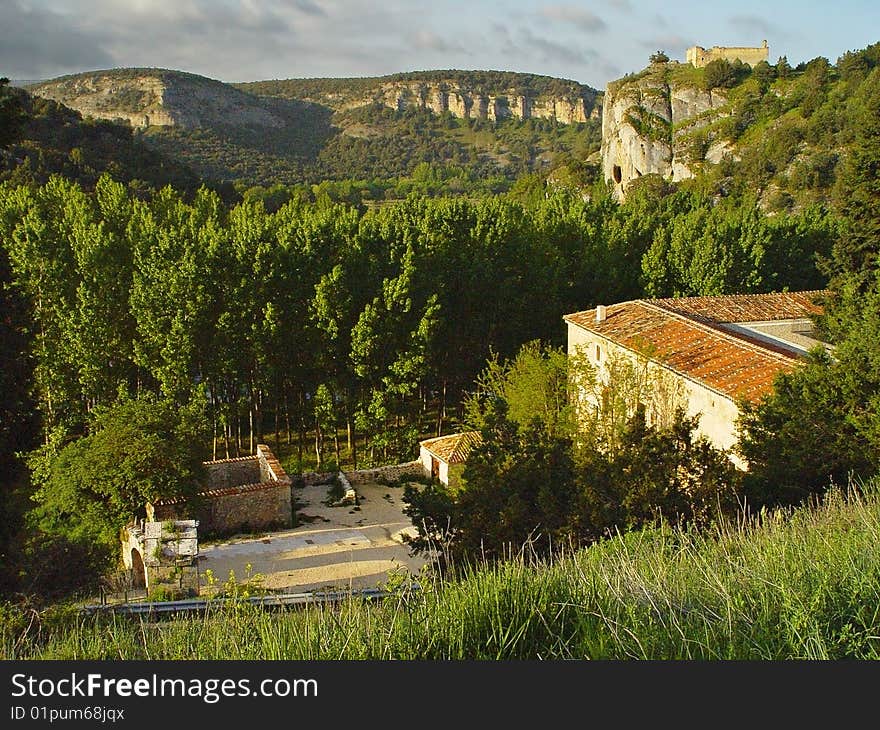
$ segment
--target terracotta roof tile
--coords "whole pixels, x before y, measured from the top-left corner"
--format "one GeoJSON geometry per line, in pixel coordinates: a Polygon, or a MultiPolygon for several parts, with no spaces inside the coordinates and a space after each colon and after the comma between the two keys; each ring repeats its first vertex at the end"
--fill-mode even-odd
{"type": "Polygon", "coordinates": [[[420,442],[420,446],[424,447],[438,458],[450,464],[463,463],[473,447],[481,443],[480,432],[470,431],[425,440],[420,442]]]}
{"type": "Polygon", "coordinates": [[[801,318],[822,310],[811,301],[819,292],[800,292],[789,294],[750,295],[633,301],[607,306],[605,321],[596,322],[595,309],[566,315],[564,320],[597,334],[626,348],[657,360],[676,372],[704,384],[729,398],[755,400],[770,391],[776,375],[795,366],[799,358],[789,350],[771,345],[761,340],[724,330],[717,326],[722,323],[801,318]]]}
{"type": "MultiPolygon", "coordinates": [[[[226,487],[211,489],[197,492],[199,497],[208,498],[212,498],[260,491],[268,489],[273,489],[282,486],[287,486],[287,482],[277,481],[268,481],[242,485],[234,485],[226,487]]],[[[162,498],[151,503],[155,506],[165,506],[184,503],[187,499],[183,497],[173,497],[169,498],[162,498]]]]}
{"type": "Polygon", "coordinates": [[[696,319],[717,323],[740,323],[804,318],[822,312],[822,307],[814,302],[818,297],[824,294],[822,290],[810,291],[758,294],[727,295],[707,297],[689,297],[648,300],[651,304],[676,313],[696,319]]]}

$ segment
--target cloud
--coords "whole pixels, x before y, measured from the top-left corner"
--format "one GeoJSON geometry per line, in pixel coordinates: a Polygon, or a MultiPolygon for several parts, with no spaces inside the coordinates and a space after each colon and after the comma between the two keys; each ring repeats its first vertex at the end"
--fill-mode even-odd
{"type": "Polygon", "coordinates": [[[318,17],[326,17],[327,13],[322,7],[310,0],[291,0],[291,5],[298,10],[306,14],[318,17]]]}
{"type": "Polygon", "coordinates": [[[751,34],[759,35],[763,38],[780,35],[780,30],[773,24],[761,17],[754,15],[735,15],[728,19],[729,24],[736,29],[751,34]]]}
{"type": "Polygon", "coordinates": [[[468,53],[466,48],[458,43],[451,43],[438,35],[430,31],[421,30],[416,33],[413,40],[413,46],[418,49],[443,53],[458,52],[468,53]]]}
{"type": "Polygon", "coordinates": [[[46,78],[85,68],[102,68],[113,64],[112,56],[103,48],[101,40],[70,27],[66,17],[49,9],[27,8],[17,0],[8,0],[0,5],[0,74],[15,78],[46,78]]]}
{"type": "Polygon", "coordinates": [[[622,12],[630,13],[633,11],[633,7],[629,0],[606,0],[606,4],[607,4],[622,12]]]}
{"type": "Polygon", "coordinates": [[[600,32],[606,29],[607,25],[603,19],[586,9],[570,5],[551,5],[543,8],[539,11],[542,16],[551,20],[570,24],[582,31],[590,33],[600,32]]]}
{"type": "Polygon", "coordinates": [[[520,36],[524,45],[534,51],[543,62],[559,62],[571,65],[586,65],[598,58],[598,54],[591,49],[587,49],[580,46],[574,47],[550,40],[544,37],[535,35],[531,30],[524,28],[520,30],[520,36]]]}

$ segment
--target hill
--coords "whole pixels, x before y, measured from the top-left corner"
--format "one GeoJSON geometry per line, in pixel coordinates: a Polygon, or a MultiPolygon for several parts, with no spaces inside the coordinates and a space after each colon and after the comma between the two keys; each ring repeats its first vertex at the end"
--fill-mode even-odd
{"type": "Polygon", "coordinates": [[[473,176],[503,175],[511,180],[524,172],[547,169],[569,159],[584,160],[599,149],[599,92],[572,81],[508,72],[439,71],[357,79],[295,79],[229,84],[183,72],[160,69],[114,69],[62,77],[28,87],[32,93],[65,104],[87,117],[125,122],[153,148],[180,159],[208,180],[236,180],[245,186],[318,182],[322,180],[389,178],[409,175],[421,162],[462,166],[473,176]]]}
{"type": "Polygon", "coordinates": [[[844,55],[833,65],[823,56],[792,68],[783,57],[775,66],[762,61],[752,68],[744,64],[714,61],[702,69],[676,62],[658,63],[608,84],[603,107],[602,173],[620,199],[636,179],[653,173],[675,183],[692,179],[718,194],[755,191],[764,210],[784,210],[834,199],[839,165],[844,158],[858,120],[857,110],[872,78],[880,72],[880,43],[844,55]]]}
{"type": "Polygon", "coordinates": [[[161,187],[169,184],[183,191],[193,192],[199,185],[200,179],[189,167],[145,144],[128,126],[104,120],[84,119],[80,113],[55,101],[34,96],[22,89],[13,88],[8,91],[13,95],[22,114],[20,130],[14,143],[5,150],[0,150],[0,180],[13,178],[19,180],[32,179],[43,184],[53,172],[78,181],[86,187],[92,187],[103,172],[109,172],[118,180],[137,186],[161,187]]]}

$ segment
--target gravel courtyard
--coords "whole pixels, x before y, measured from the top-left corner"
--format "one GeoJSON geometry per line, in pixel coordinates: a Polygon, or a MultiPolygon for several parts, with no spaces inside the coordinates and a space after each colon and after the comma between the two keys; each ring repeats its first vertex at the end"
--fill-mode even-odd
{"type": "Polygon", "coordinates": [[[293,592],[303,591],[376,588],[385,580],[390,571],[403,570],[417,574],[426,559],[411,556],[409,548],[402,541],[402,534],[414,531],[411,521],[403,512],[403,489],[372,483],[355,486],[359,500],[358,506],[326,506],[328,484],[295,489],[294,497],[300,506],[297,512],[300,526],[283,531],[230,539],[200,546],[199,573],[203,593],[211,593],[207,571],[211,571],[215,580],[214,590],[233,573],[237,581],[247,579],[247,565],[251,566],[250,575],[259,574],[265,587],[293,592]]]}

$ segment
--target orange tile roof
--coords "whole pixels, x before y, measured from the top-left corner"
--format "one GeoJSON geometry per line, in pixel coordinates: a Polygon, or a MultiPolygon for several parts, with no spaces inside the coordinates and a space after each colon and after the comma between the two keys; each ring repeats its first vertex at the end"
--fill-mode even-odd
{"type": "Polygon", "coordinates": [[[703,297],[686,297],[649,300],[654,305],[688,317],[718,323],[742,323],[804,318],[822,312],[822,307],[814,301],[826,292],[819,290],[809,291],[762,294],[746,294],[703,297]]]}
{"type": "MultiPolygon", "coordinates": [[[[272,489],[282,486],[287,486],[286,482],[274,480],[270,481],[223,487],[199,491],[198,496],[204,498],[211,498],[234,495],[272,489]]],[[[151,503],[155,506],[167,506],[185,503],[186,497],[176,496],[175,497],[163,498],[157,499],[151,503]]]]}
{"type": "Polygon", "coordinates": [[[638,300],[607,306],[605,321],[596,322],[595,309],[566,315],[564,320],[659,362],[682,375],[697,381],[730,398],[754,400],[771,391],[775,376],[794,367],[800,357],[782,347],[776,347],[761,340],[720,328],[721,323],[801,318],[822,310],[811,301],[818,292],[801,292],[793,294],[749,295],[652,300],[638,300]]]}
{"type": "Polygon", "coordinates": [[[469,431],[425,440],[420,442],[420,446],[425,448],[438,458],[449,464],[463,463],[473,447],[481,443],[481,437],[478,431],[469,431]]]}

